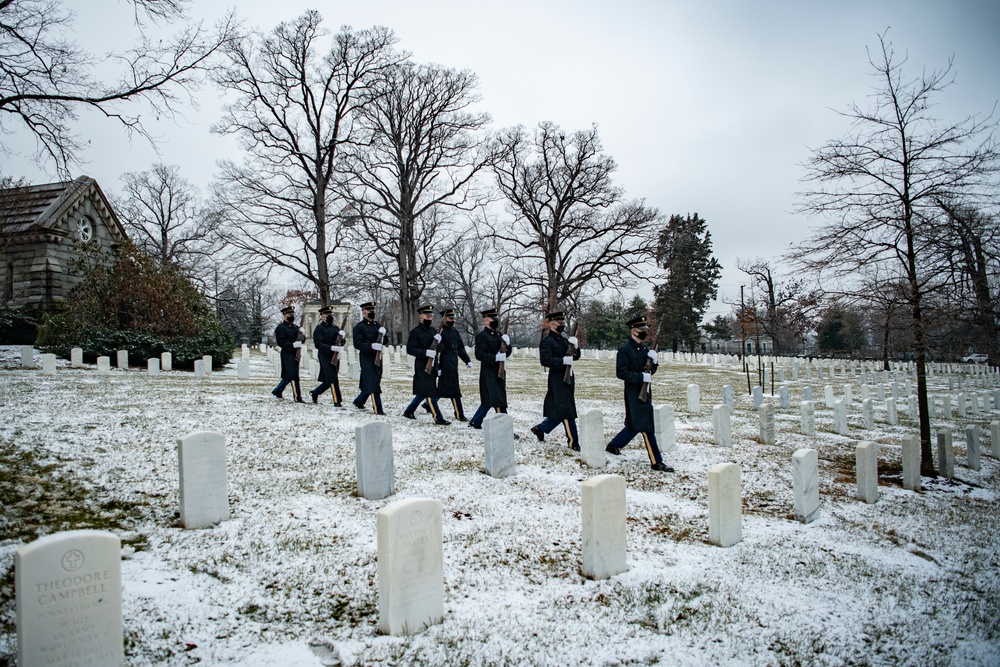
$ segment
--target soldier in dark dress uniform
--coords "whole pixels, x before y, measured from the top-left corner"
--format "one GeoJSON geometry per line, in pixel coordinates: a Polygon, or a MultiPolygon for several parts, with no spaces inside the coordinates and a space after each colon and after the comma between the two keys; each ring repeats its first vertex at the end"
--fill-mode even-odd
{"type": "Polygon", "coordinates": [[[539,358],[541,365],[549,369],[546,393],[543,406],[544,420],[530,429],[539,441],[544,441],[544,437],[562,423],[566,433],[569,447],[579,452],[579,439],[576,426],[577,413],[575,403],[575,377],[572,372],[572,364],[580,358],[580,351],[576,337],[565,338],[561,335],[565,329],[565,317],[563,311],[549,312],[546,316],[548,331],[541,341],[539,347],[539,358]],[[567,366],[571,368],[569,384],[564,381],[567,366]],[[569,355],[570,344],[575,348],[573,354],[569,355]]]}
{"type": "Polygon", "coordinates": [[[452,423],[442,417],[438,403],[437,377],[439,368],[437,347],[443,337],[432,328],[434,310],[432,305],[425,305],[418,308],[419,324],[410,331],[407,342],[407,354],[415,358],[412,387],[414,398],[404,411],[403,416],[409,419],[416,419],[414,411],[423,401],[437,424],[448,425],[452,423]],[[429,360],[431,371],[427,372],[429,360]]]}
{"type": "Polygon", "coordinates": [[[362,319],[353,329],[353,345],[359,352],[360,374],[359,388],[361,392],[353,402],[357,408],[364,409],[366,401],[371,398],[375,414],[385,415],[381,400],[381,389],[382,365],[375,362],[376,353],[382,351],[382,345],[379,341],[384,335],[386,331],[375,319],[375,302],[361,303],[362,319]]]}
{"type": "Polygon", "coordinates": [[[481,311],[485,328],[476,335],[474,352],[476,359],[481,362],[479,382],[481,404],[469,422],[469,426],[481,430],[483,421],[491,408],[498,413],[507,413],[506,379],[499,376],[500,363],[506,363],[506,353],[500,350],[505,346],[509,346],[509,338],[504,334],[500,334],[498,312],[496,308],[481,311]]]}
{"type": "Polygon", "coordinates": [[[326,306],[320,309],[321,321],[314,330],[313,335],[320,367],[318,379],[322,383],[310,392],[313,403],[318,403],[318,397],[328,389],[332,387],[335,407],[342,407],[342,396],[338,381],[339,365],[339,356],[336,365],[332,360],[332,354],[341,352],[343,331],[333,322],[332,308],[326,306]]]}
{"type": "Polygon", "coordinates": [[[438,346],[439,355],[440,373],[438,380],[438,391],[439,397],[451,400],[456,420],[466,422],[461,399],[462,394],[459,379],[459,358],[471,369],[471,360],[466,350],[461,334],[454,327],[456,313],[454,307],[441,311],[444,326],[440,333],[442,338],[438,346]]]}
{"type": "Polygon", "coordinates": [[[649,387],[646,402],[639,399],[643,385],[651,383],[651,376],[658,370],[658,356],[656,350],[648,350],[643,341],[646,337],[648,326],[643,316],[628,321],[627,325],[630,329],[630,338],[619,348],[616,359],[616,376],[624,382],[625,420],[624,428],[613,438],[606,448],[607,452],[617,456],[622,456],[621,450],[637,435],[641,434],[653,471],[673,472],[672,468],[664,464],[656,441],[655,434],[651,387],[649,387]],[[652,360],[652,369],[647,374],[646,369],[648,360],[652,360]]]}
{"type": "Polygon", "coordinates": [[[300,336],[300,328],[294,324],[294,309],[291,305],[280,310],[284,320],[276,326],[275,335],[276,344],[280,348],[281,370],[281,379],[278,385],[272,390],[272,394],[280,400],[286,386],[291,383],[295,402],[303,402],[299,378],[299,360],[300,350],[303,345],[304,336],[300,336]]]}

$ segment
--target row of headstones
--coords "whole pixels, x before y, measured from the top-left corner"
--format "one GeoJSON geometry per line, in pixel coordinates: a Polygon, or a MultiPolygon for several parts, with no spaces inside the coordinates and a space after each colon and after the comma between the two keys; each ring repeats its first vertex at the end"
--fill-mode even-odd
{"type": "MultiPolygon", "coordinates": [[[[147,360],[147,372],[151,375],[157,375],[162,371],[172,371],[172,352],[162,352],[159,358],[151,358],[147,360]]],[[[212,374],[213,360],[211,355],[205,355],[200,359],[194,361],[194,375],[201,378],[212,374]]],[[[56,354],[46,353],[41,355],[42,363],[42,374],[56,375],[56,354]]],[[[239,379],[245,379],[249,378],[249,359],[245,344],[244,353],[237,365],[239,379]]],[[[33,351],[32,346],[23,346],[21,350],[21,362],[23,367],[34,368],[33,351]]],[[[112,372],[111,358],[107,356],[99,356],[96,365],[98,374],[106,374],[112,372]]],[[[70,367],[79,368],[83,367],[83,348],[72,348],[70,358],[70,367]]],[[[129,352],[125,350],[118,350],[116,356],[116,367],[126,371],[129,367],[129,352]]]]}

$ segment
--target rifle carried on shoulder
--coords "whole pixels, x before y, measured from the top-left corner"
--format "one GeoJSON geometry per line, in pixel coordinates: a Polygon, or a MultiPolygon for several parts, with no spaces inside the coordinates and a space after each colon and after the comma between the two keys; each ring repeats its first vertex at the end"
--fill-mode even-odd
{"type": "MultiPolygon", "coordinates": [[[[505,361],[501,361],[498,365],[497,377],[501,379],[505,379],[505,361]]],[[[506,354],[508,353],[509,347],[501,338],[500,352],[506,354]]],[[[507,335],[510,323],[509,317],[504,326],[503,335],[507,335]]]]}
{"type": "MultiPolygon", "coordinates": [[[[565,384],[572,384],[573,366],[568,366],[565,368],[563,380],[565,384]]],[[[567,356],[574,357],[577,347],[571,344],[567,349],[567,356]]],[[[576,338],[579,332],[580,324],[579,320],[577,320],[572,337],[576,338]]]]}
{"type": "MultiPolygon", "coordinates": [[[[663,317],[661,315],[650,349],[656,351],[658,346],[658,342],[663,321],[663,317]]],[[[649,394],[650,383],[644,382],[638,397],[641,402],[648,402],[649,394]]],[[[647,356],[646,364],[643,371],[647,373],[652,373],[654,364],[652,359],[647,356]]]]}
{"type": "MultiPolygon", "coordinates": [[[[381,349],[376,351],[374,358],[374,365],[381,367],[382,361],[381,349]]],[[[378,335],[376,342],[381,345],[383,344],[384,334],[380,332],[378,335]]],[[[376,324],[378,324],[380,329],[384,329],[384,325],[382,324],[380,320],[376,320],[376,324]]]]}
{"type": "MultiPolygon", "coordinates": [[[[427,357],[427,361],[425,367],[425,373],[433,375],[434,365],[437,356],[433,357],[427,357]]],[[[431,344],[430,350],[437,351],[439,345],[439,341],[436,337],[431,344]]],[[[437,336],[441,336],[444,326],[443,320],[437,331],[437,336]]]]}
{"type": "MultiPolygon", "coordinates": [[[[346,314],[339,329],[338,339],[335,344],[339,347],[343,345],[346,342],[345,329],[348,319],[346,314]]],[[[335,366],[339,366],[339,358],[340,352],[336,351],[331,354],[331,363],[335,366]]]]}

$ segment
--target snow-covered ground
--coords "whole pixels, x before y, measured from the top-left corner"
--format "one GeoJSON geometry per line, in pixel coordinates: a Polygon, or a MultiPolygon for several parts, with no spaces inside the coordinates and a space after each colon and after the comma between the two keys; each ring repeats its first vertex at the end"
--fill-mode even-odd
{"type": "MultiPolygon", "coordinates": [[[[672,402],[677,412],[677,450],[666,457],[676,474],[654,473],[636,443],[603,469],[590,469],[568,450],[559,431],[540,445],[527,429],[539,420],[545,377],[536,360],[516,358],[507,365],[511,409],[517,433],[517,475],[500,481],[482,473],[482,434],[461,423],[435,427],[421,410],[416,423],[400,417],[411,387],[408,368],[394,367],[383,394],[388,417],[332,407],[328,393],[318,405],[277,401],[269,394],[275,376],[263,355],[251,355],[251,380],[238,380],[234,364],[203,379],[179,370],[152,377],[139,368],[98,376],[93,366],[73,370],[62,360],[55,376],[22,368],[17,347],[0,348],[0,442],[8,460],[31,454],[37,470],[30,479],[1,468],[7,487],[27,495],[16,516],[44,515],[50,533],[65,527],[101,526],[113,520],[125,546],[123,569],[126,652],[129,665],[599,665],[659,664],[688,665],[1000,665],[1000,461],[984,456],[979,473],[965,467],[964,430],[956,431],[956,481],[925,479],[921,494],[901,489],[899,438],[916,427],[902,410],[898,428],[885,423],[885,404],[877,404],[875,430],[863,432],[856,383],[848,438],[834,434],[832,412],[817,401],[817,437],[800,435],[798,409],[777,410],[778,443],[763,446],[749,396],[739,396],[733,416],[733,448],[713,446],[710,406],[721,401],[721,385],[747,386],[733,369],[664,362],[654,380],[654,402],[672,402]],[[376,511],[391,501],[414,496],[442,501],[446,620],[411,638],[377,634],[376,511]],[[231,519],[212,529],[190,531],[179,528],[176,439],[197,429],[219,431],[227,436],[231,519]],[[580,483],[608,471],[627,479],[628,571],[605,582],[581,576],[580,483]],[[356,497],[354,428],[377,418],[393,426],[396,495],[380,502],[356,497]],[[708,544],[707,470],[724,461],[742,466],[744,542],[726,549],[708,544]],[[807,526],[792,520],[791,453],[804,446],[819,451],[821,517],[807,526]],[[854,500],[854,448],[859,439],[880,442],[880,501],[870,506],[854,500]],[[702,387],[702,414],[686,413],[685,387],[693,381],[702,387]],[[62,484],[86,490],[74,509],[54,497],[62,484]]],[[[620,386],[610,360],[582,360],[577,366],[579,410],[602,409],[609,439],[624,420],[620,386]]],[[[14,660],[13,553],[24,543],[11,507],[5,507],[0,562],[4,573],[0,662],[14,660]]],[[[478,368],[462,372],[467,414],[476,408],[478,368]]],[[[967,420],[935,422],[934,428],[1000,420],[996,409],[967,420]]],[[[825,381],[840,389],[845,379],[811,382],[818,399],[825,381]]],[[[347,400],[356,394],[356,381],[343,380],[347,400]]],[[[790,383],[796,407],[805,382],[790,383]]]]}

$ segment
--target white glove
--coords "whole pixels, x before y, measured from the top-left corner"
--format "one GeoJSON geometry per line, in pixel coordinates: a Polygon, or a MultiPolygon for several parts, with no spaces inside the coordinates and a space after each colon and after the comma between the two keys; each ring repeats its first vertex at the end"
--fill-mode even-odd
{"type": "Polygon", "coordinates": [[[383,335],[386,333],[386,329],[384,327],[380,327],[378,331],[378,333],[383,335]]]}
{"type": "Polygon", "coordinates": [[[643,382],[646,383],[651,383],[651,374],[649,373],[643,373],[643,382]]]}
{"type": "Polygon", "coordinates": [[[568,357],[563,357],[563,365],[566,366],[572,366],[574,361],[572,356],[566,356],[568,357]]]}
{"type": "Polygon", "coordinates": [[[472,368],[472,363],[470,362],[466,362],[466,367],[468,368],[472,368]]]}
{"type": "Polygon", "coordinates": [[[574,347],[578,347],[578,341],[577,337],[573,336],[570,336],[568,340],[569,344],[573,346],[574,347]]]}
{"type": "Polygon", "coordinates": [[[293,347],[295,348],[299,348],[303,347],[303,343],[299,341],[297,341],[293,343],[293,347]]]}
{"type": "Polygon", "coordinates": [[[435,334],[434,339],[435,341],[440,342],[441,342],[442,338],[440,334],[435,334]]]}
{"type": "Polygon", "coordinates": [[[496,362],[500,363],[501,362],[505,362],[506,358],[506,354],[501,352],[496,354],[496,359],[495,357],[496,362]]]}
{"type": "Polygon", "coordinates": [[[652,360],[654,364],[658,364],[658,353],[654,350],[649,350],[648,353],[648,357],[652,360]]]}
{"type": "Polygon", "coordinates": [[[382,344],[378,343],[373,343],[372,342],[371,347],[373,351],[381,351],[382,349],[382,344]]]}
{"type": "Polygon", "coordinates": [[[341,352],[342,350],[341,346],[333,345],[335,346],[331,346],[331,352],[341,352]]]}
{"type": "Polygon", "coordinates": [[[426,356],[431,359],[436,358],[437,354],[436,350],[429,349],[427,350],[426,351],[426,356]]]}
{"type": "Polygon", "coordinates": [[[510,344],[510,339],[508,335],[504,333],[501,337],[504,343],[509,346],[510,344]]]}

